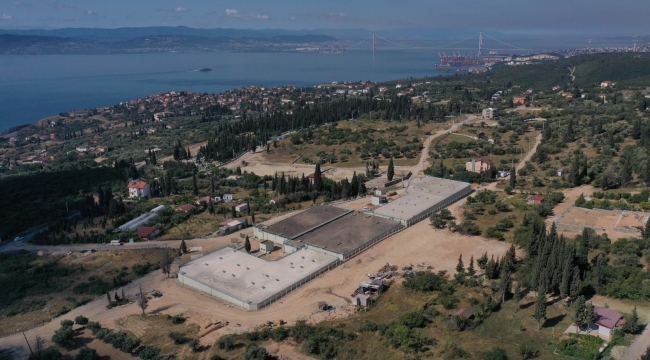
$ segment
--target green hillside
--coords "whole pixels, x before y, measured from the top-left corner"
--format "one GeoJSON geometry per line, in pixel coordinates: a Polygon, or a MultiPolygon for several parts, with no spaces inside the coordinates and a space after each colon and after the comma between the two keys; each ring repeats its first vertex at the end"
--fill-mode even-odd
{"type": "Polygon", "coordinates": [[[572,83],[569,69],[575,67],[575,84],[580,85],[594,84],[606,80],[610,80],[621,84],[632,85],[639,85],[650,82],[650,54],[640,53],[616,53],[614,54],[594,54],[577,56],[552,62],[535,65],[512,67],[504,65],[497,66],[493,71],[481,75],[493,82],[502,83],[510,83],[524,87],[529,87],[541,90],[560,85],[572,83]]]}

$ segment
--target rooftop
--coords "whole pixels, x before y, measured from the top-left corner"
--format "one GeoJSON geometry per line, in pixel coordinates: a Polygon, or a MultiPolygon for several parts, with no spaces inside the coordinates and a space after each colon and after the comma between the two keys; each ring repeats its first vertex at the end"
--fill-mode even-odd
{"type": "Polygon", "coordinates": [[[188,263],[178,270],[188,277],[244,301],[255,303],[259,302],[324,267],[337,261],[335,257],[307,249],[300,250],[276,261],[267,261],[231,248],[227,247],[204,256],[188,263]]]}
{"type": "Polygon", "coordinates": [[[463,182],[445,179],[426,176],[427,177],[412,179],[405,195],[389,203],[374,210],[375,213],[400,219],[407,220],[430,208],[454,194],[470,188],[470,184],[463,182]]]}
{"type": "Polygon", "coordinates": [[[370,241],[374,238],[399,225],[397,221],[379,217],[360,212],[351,212],[337,219],[304,234],[290,241],[289,244],[298,247],[305,244],[309,244],[316,247],[326,249],[338,254],[346,254],[351,251],[370,241]]]}
{"type": "Polygon", "coordinates": [[[329,205],[322,205],[320,206],[315,206],[296,215],[268,226],[265,230],[267,232],[280,235],[291,239],[300,235],[305,232],[329,222],[352,211],[344,209],[329,205]]]}
{"type": "Polygon", "coordinates": [[[595,316],[596,318],[595,323],[605,327],[611,329],[615,328],[617,326],[621,326],[625,321],[622,315],[618,312],[614,310],[607,308],[601,308],[599,307],[595,309],[595,316]]]}

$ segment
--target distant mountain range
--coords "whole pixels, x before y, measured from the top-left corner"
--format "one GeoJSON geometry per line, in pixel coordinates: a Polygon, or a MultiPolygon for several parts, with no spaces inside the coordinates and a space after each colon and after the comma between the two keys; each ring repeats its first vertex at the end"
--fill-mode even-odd
{"type": "MultiPolygon", "coordinates": [[[[111,37],[106,34],[90,31],[99,29],[61,29],[61,31],[51,30],[56,34],[78,35],[74,36],[56,36],[34,35],[43,32],[39,30],[22,31],[30,34],[0,34],[0,55],[74,54],[132,53],[171,52],[192,52],[226,50],[249,51],[290,51],[298,46],[321,44],[336,41],[335,37],[324,35],[297,35],[287,34],[259,37],[252,37],[216,36],[217,31],[213,37],[183,34],[161,34],[126,37],[128,32],[120,32],[111,37]]],[[[133,34],[141,34],[147,31],[134,31],[133,34]]],[[[152,32],[165,32],[161,30],[152,32]]],[[[114,29],[118,31],[124,29],[114,29]]]]}

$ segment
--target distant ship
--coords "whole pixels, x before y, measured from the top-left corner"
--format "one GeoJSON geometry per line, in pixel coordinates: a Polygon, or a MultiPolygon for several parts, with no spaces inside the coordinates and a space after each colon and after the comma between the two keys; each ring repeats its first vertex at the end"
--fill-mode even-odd
{"type": "Polygon", "coordinates": [[[208,72],[213,70],[209,68],[208,68],[204,68],[199,71],[204,72],[208,72]]]}

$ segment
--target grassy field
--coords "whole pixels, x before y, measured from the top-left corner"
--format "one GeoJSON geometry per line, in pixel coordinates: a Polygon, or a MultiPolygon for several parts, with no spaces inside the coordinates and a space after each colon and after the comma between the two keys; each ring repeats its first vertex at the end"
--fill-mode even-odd
{"type": "Polygon", "coordinates": [[[140,276],[133,271],[133,265],[150,263],[149,272],[155,268],[164,250],[160,249],[134,250],[121,250],[96,252],[86,256],[78,251],[68,255],[63,254],[38,256],[26,253],[0,256],[0,284],[4,290],[0,296],[2,307],[0,315],[0,336],[9,334],[19,330],[29,329],[88,302],[98,296],[104,296],[105,291],[114,290],[114,280],[121,286],[140,276]]]}
{"type": "MultiPolygon", "coordinates": [[[[360,148],[373,145],[384,141],[395,145],[385,145],[387,149],[391,146],[401,147],[410,143],[415,139],[422,143],[430,133],[440,129],[443,125],[435,123],[422,124],[419,129],[414,121],[394,122],[379,120],[360,119],[355,121],[343,121],[338,123],[336,130],[325,127],[313,130],[313,139],[294,146],[289,138],[277,143],[277,148],[271,146],[270,153],[266,155],[266,161],[281,163],[291,163],[300,157],[297,163],[313,163],[319,158],[328,159],[331,154],[336,155],[336,160],[333,164],[340,167],[357,167],[364,166],[367,161],[360,158],[360,148]]],[[[414,151],[414,157],[408,158],[403,156],[395,157],[395,166],[408,166],[417,164],[420,155],[419,151],[414,151]]],[[[388,159],[381,154],[377,156],[372,156],[369,160],[388,163],[388,159]]]]}

